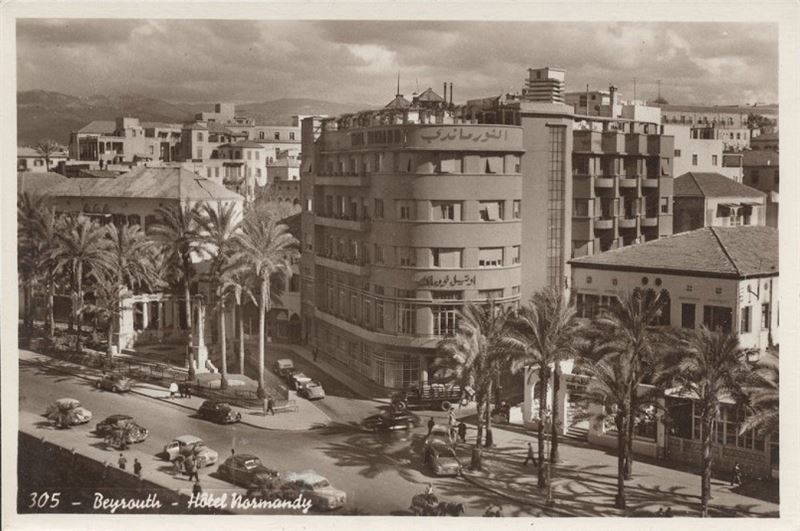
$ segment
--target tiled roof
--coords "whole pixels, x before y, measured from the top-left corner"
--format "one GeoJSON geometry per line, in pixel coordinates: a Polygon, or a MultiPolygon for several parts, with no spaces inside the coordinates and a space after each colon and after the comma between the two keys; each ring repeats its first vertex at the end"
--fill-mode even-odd
{"type": "Polygon", "coordinates": [[[116,129],[116,123],[113,121],[99,120],[95,120],[78,130],[79,133],[93,133],[110,135],[114,133],[116,129]]]}
{"type": "Polygon", "coordinates": [[[444,98],[435,93],[430,87],[417,96],[416,100],[423,102],[445,102],[444,98]]]}
{"type": "MultiPolygon", "coordinates": [[[[43,157],[35,148],[29,147],[17,147],[17,157],[43,157]]],[[[56,151],[58,152],[51,153],[50,156],[52,158],[67,157],[68,153],[65,151],[56,151]]]]}
{"type": "Polygon", "coordinates": [[[645,243],[628,246],[591,256],[577,258],[570,261],[573,267],[582,267],[611,270],[642,271],[713,277],[736,278],[778,274],[778,231],[772,227],[754,226],[733,227],[707,227],[662,238],[645,243]]]}
{"type": "Polygon", "coordinates": [[[194,122],[195,123],[191,123],[183,124],[182,129],[187,130],[207,130],[209,129],[205,125],[200,123],[194,122]]]}
{"type": "Polygon", "coordinates": [[[744,154],[742,163],[743,167],[752,166],[779,166],[779,153],[772,151],[745,151],[744,154]]]}
{"type": "Polygon", "coordinates": [[[760,198],[764,197],[764,193],[748,186],[739,183],[729,178],[717,173],[693,172],[688,172],[674,179],[674,197],[695,197],[699,196],[704,197],[735,197],[760,198]]]}
{"type": "Polygon", "coordinates": [[[140,167],[113,178],[102,178],[82,177],[66,179],[52,189],[51,194],[57,196],[82,197],[118,197],[175,199],[197,201],[205,200],[207,201],[237,199],[242,200],[242,196],[199,175],[183,168],[156,168],[140,167]]]}
{"type": "Polygon", "coordinates": [[[179,129],[182,127],[181,124],[174,123],[154,122],[142,122],[141,124],[142,128],[147,129],[151,128],[166,129],[179,129]]]}
{"type": "Polygon", "coordinates": [[[384,107],[387,109],[404,109],[410,107],[411,103],[402,96],[398,94],[397,96],[384,107]]]}
{"type": "Polygon", "coordinates": [[[69,179],[65,176],[54,172],[18,172],[17,177],[17,194],[25,192],[33,194],[39,194],[48,193],[54,188],[69,179]]]}

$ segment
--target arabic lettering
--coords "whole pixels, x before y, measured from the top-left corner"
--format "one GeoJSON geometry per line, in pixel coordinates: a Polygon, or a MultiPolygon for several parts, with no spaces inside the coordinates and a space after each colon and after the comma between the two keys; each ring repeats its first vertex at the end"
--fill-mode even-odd
{"type": "Polygon", "coordinates": [[[416,281],[419,287],[431,287],[435,288],[450,287],[475,286],[476,282],[476,276],[467,274],[462,276],[449,274],[442,278],[436,278],[432,275],[427,275],[420,278],[416,281]]]}
{"type": "Polygon", "coordinates": [[[437,128],[431,133],[421,133],[420,138],[429,144],[436,140],[441,141],[448,141],[457,139],[462,140],[471,140],[474,142],[479,142],[484,143],[490,140],[498,140],[503,139],[507,140],[508,135],[508,131],[495,128],[488,129],[480,132],[472,132],[461,127],[449,129],[437,128]]]}

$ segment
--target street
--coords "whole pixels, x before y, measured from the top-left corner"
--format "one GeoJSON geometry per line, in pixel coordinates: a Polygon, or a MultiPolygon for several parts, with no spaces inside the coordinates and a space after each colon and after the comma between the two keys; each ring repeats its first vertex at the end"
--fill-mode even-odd
{"type": "Polygon", "coordinates": [[[20,424],[57,442],[63,438],[65,445],[89,444],[107,454],[106,460],[116,463],[117,452],[105,449],[103,443],[90,432],[97,422],[112,414],[126,412],[151,431],[147,441],[132,446],[127,453],[129,462],[138,456],[143,465],[145,476],[157,481],[159,473],[173,481],[185,482],[186,490],[192,486],[188,480],[172,478],[165,470],[171,468],[157,455],[173,437],[184,434],[197,435],[220,454],[220,462],[229,457],[232,447],[239,453],[251,453],[260,457],[266,466],[285,472],[313,469],[329,479],[333,486],[347,492],[347,504],[343,512],[377,515],[406,514],[412,496],[421,492],[431,482],[441,499],[464,503],[467,515],[481,515],[489,504],[502,503],[508,516],[535,516],[539,511],[524,505],[514,506],[506,499],[492,494],[460,478],[435,478],[424,473],[419,455],[426,428],[420,427],[408,433],[374,434],[361,431],[356,423],[364,416],[378,411],[376,403],[347,396],[331,396],[318,403],[335,419],[329,426],[307,431],[293,432],[270,431],[240,424],[222,426],[198,419],[186,408],[132,393],[120,395],[96,390],[90,381],[62,373],[21,363],[19,389],[20,424]],[[64,431],[54,431],[41,415],[49,404],[62,397],[76,398],[94,414],[91,423],[64,431]]]}

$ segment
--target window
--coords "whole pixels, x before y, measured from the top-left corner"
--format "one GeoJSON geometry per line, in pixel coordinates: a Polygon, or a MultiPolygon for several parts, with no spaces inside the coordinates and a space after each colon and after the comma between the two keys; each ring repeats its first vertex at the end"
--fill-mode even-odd
{"type": "Polygon", "coordinates": [[[197,140],[200,142],[204,141],[203,140],[203,134],[202,132],[198,132],[197,136],[197,140]]]}
{"type": "Polygon", "coordinates": [[[35,159],[34,162],[34,166],[42,166],[44,165],[44,161],[40,159],[35,159]]]}
{"type": "Polygon", "coordinates": [[[599,310],[599,298],[597,295],[581,294],[577,294],[576,299],[576,313],[577,317],[586,318],[593,318],[599,310]]]}
{"type": "Polygon", "coordinates": [[[747,333],[751,332],[751,319],[752,307],[750,306],[742,307],[740,323],[740,328],[739,333],[747,333]]]}
{"type": "Polygon", "coordinates": [[[290,132],[289,135],[289,140],[295,140],[295,134],[294,132],[290,132]]]}
{"type": "Polygon", "coordinates": [[[260,160],[260,152],[258,151],[253,152],[255,153],[255,160],[260,160]]]}
{"type": "Polygon", "coordinates": [[[410,220],[414,219],[414,207],[415,205],[413,201],[403,200],[399,200],[396,202],[397,210],[397,218],[401,220],[410,220]]]}
{"type": "Polygon", "coordinates": [[[512,286],[512,291],[511,289],[512,295],[519,295],[521,291],[521,287],[519,286],[512,286]]]}
{"type": "Polygon", "coordinates": [[[383,248],[380,244],[375,244],[374,249],[375,263],[378,264],[384,264],[383,248]]]}
{"type": "Polygon", "coordinates": [[[674,157],[676,157],[676,158],[681,156],[681,150],[679,149],[675,149],[674,152],[674,157]]]}
{"type": "Polygon", "coordinates": [[[751,171],[751,180],[752,184],[757,184],[759,180],[759,171],[755,169],[751,171]]]}
{"type": "Polygon", "coordinates": [[[462,267],[461,261],[462,257],[462,249],[433,248],[432,251],[432,263],[433,267],[448,268],[458,268],[462,267]]]}
{"type": "Polygon", "coordinates": [[[312,200],[311,198],[307,198],[306,201],[306,211],[308,212],[312,212],[312,200]]]}
{"type": "Polygon", "coordinates": [[[694,329],[695,327],[695,319],[696,305],[693,303],[681,303],[681,328],[694,329]]]}
{"type": "Polygon", "coordinates": [[[493,290],[479,290],[478,295],[478,299],[494,300],[503,299],[503,289],[495,289],[493,290]]]}
{"type": "Polygon", "coordinates": [[[712,155],[712,164],[713,166],[717,166],[718,164],[718,156],[716,155],[712,155]]]}
{"type": "Polygon", "coordinates": [[[406,266],[410,267],[416,265],[416,249],[412,247],[396,247],[396,264],[402,266],[406,266]]]}
{"type": "Polygon", "coordinates": [[[280,132],[275,132],[274,135],[274,139],[276,140],[280,140],[280,132]]]}
{"type": "Polygon", "coordinates": [[[460,221],[462,214],[461,203],[452,201],[432,201],[432,220],[439,221],[460,221]]]}
{"type": "Polygon", "coordinates": [[[521,201],[519,200],[514,200],[512,203],[512,218],[515,219],[521,219],[521,201]]]}
{"type": "Polygon", "coordinates": [[[660,291],[660,300],[663,302],[655,320],[655,324],[661,326],[671,326],[671,299],[669,293],[665,288],[660,291]]]}
{"type": "MultiPolygon", "coordinates": [[[[406,301],[399,301],[398,304],[398,320],[397,318],[398,333],[410,334],[414,334],[416,330],[416,312],[413,303],[406,301]]],[[[406,299],[415,297],[414,291],[402,290],[397,289],[397,295],[398,299],[406,299]]]]}
{"type": "Polygon", "coordinates": [[[374,214],[376,219],[382,219],[384,216],[384,204],[382,199],[374,199],[374,214]]]}
{"type": "Polygon", "coordinates": [[[478,263],[479,267],[499,267],[503,265],[503,250],[502,246],[497,248],[479,248],[479,256],[478,263]]]}
{"type": "Polygon", "coordinates": [[[732,326],[732,309],[728,307],[712,306],[705,305],[704,307],[703,324],[712,331],[719,331],[730,334],[732,326]]]}
{"type": "Polygon", "coordinates": [[[660,212],[663,214],[668,214],[669,212],[669,198],[667,197],[662,197],[659,199],[660,205],[660,212]]]}
{"type": "Polygon", "coordinates": [[[479,213],[481,221],[495,221],[504,219],[503,211],[504,201],[479,201],[479,213]]]}
{"type": "Polygon", "coordinates": [[[198,159],[202,159],[203,157],[203,149],[199,147],[196,150],[196,158],[198,159]]]}
{"type": "Polygon", "coordinates": [[[516,245],[511,248],[511,258],[512,264],[519,264],[521,259],[520,257],[521,253],[521,247],[520,245],[516,245]]]}
{"type": "Polygon", "coordinates": [[[761,329],[769,329],[771,320],[771,312],[770,303],[765,303],[761,305],[761,329]]]}
{"type": "Polygon", "coordinates": [[[247,157],[248,160],[252,160],[252,151],[250,150],[245,150],[247,157]]]}
{"type": "Polygon", "coordinates": [[[376,296],[375,299],[375,326],[379,329],[384,329],[384,300],[377,295],[383,296],[383,287],[375,285],[375,289],[376,296]]]}
{"type": "Polygon", "coordinates": [[[259,134],[259,139],[263,140],[264,138],[265,140],[265,133],[264,131],[260,131],[259,134]]]}
{"type": "Polygon", "coordinates": [[[698,156],[697,154],[693,154],[692,157],[692,164],[693,166],[697,166],[698,164],[698,156]]]}
{"type": "Polygon", "coordinates": [[[433,318],[433,334],[442,336],[454,334],[456,330],[457,322],[457,314],[459,306],[453,302],[447,303],[435,304],[439,301],[458,301],[463,297],[461,292],[435,291],[431,293],[435,303],[432,308],[433,318]]]}

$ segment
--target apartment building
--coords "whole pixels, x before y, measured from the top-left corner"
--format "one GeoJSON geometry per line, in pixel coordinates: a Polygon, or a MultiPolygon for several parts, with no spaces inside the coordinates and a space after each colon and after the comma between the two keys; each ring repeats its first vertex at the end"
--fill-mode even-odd
{"type": "Polygon", "coordinates": [[[779,152],[779,133],[766,133],[752,138],[750,144],[750,148],[754,151],[770,151],[779,152]]]}
{"type": "Polygon", "coordinates": [[[745,225],[765,225],[766,218],[765,193],[736,182],[718,173],[690,172],[675,178],[674,183],[674,232],[678,233],[710,226],[723,227],[745,225]]]}
{"type": "Polygon", "coordinates": [[[49,155],[49,167],[45,158],[37,149],[29,147],[17,147],[17,172],[38,172],[43,173],[56,171],[59,165],[68,159],[68,152],[64,151],[57,151],[49,155]]]}
{"type": "Polygon", "coordinates": [[[748,151],[743,154],[743,184],[761,191],[767,194],[767,207],[766,222],[768,226],[778,228],[779,202],[779,155],[778,151],[764,150],[762,151],[748,151]]]}
{"type": "Polygon", "coordinates": [[[407,100],[399,93],[386,108],[326,119],[308,118],[303,121],[302,138],[303,163],[301,169],[303,254],[301,261],[303,316],[306,340],[323,355],[336,360],[386,389],[405,388],[428,380],[439,340],[456,329],[456,310],[468,302],[494,302],[505,305],[517,303],[520,299],[522,243],[522,128],[514,125],[480,124],[459,118],[445,98],[432,92],[407,100]]]}
{"type": "Polygon", "coordinates": [[[76,161],[86,161],[101,169],[110,164],[124,164],[139,161],[157,161],[170,162],[182,159],[181,136],[181,126],[177,124],[170,124],[154,122],[140,122],[138,118],[120,117],[113,121],[95,120],[70,135],[69,158],[76,161]]]}
{"type": "Polygon", "coordinates": [[[737,182],[742,181],[741,154],[733,153],[725,153],[725,143],[719,139],[696,138],[691,127],[686,125],[665,124],[663,127],[665,134],[674,137],[673,175],[679,176],[689,172],[719,173],[737,182]]]}

